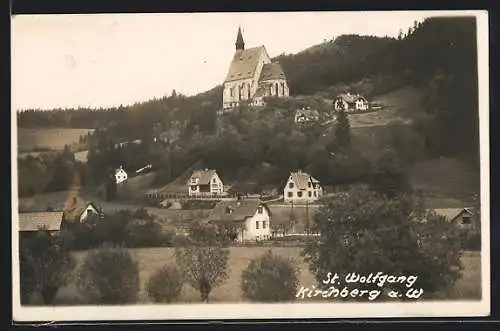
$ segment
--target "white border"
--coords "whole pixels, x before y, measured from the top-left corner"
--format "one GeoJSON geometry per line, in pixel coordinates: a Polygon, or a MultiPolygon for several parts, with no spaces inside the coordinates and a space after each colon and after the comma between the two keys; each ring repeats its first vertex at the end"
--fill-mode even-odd
{"type": "Polygon", "coordinates": [[[475,16],[477,20],[477,32],[480,134],[480,154],[482,245],[481,257],[482,289],[482,301],[448,301],[401,303],[324,303],[254,304],[239,303],[233,304],[191,304],[167,305],[99,306],[42,307],[24,307],[20,306],[19,285],[18,228],[17,155],[17,117],[13,113],[11,117],[12,183],[12,201],[13,217],[12,228],[13,318],[16,322],[39,321],[68,321],[119,320],[205,320],[269,319],[314,318],[346,318],[433,317],[463,317],[486,316],[490,314],[490,238],[489,146],[489,102],[488,11],[469,10],[471,11],[418,11],[429,16],[475,16]]]}

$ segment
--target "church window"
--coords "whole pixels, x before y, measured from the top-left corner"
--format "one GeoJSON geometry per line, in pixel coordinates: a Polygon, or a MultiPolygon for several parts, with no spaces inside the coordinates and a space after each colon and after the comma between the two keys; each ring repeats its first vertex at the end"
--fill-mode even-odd
{"type": "Polygon", "coordinates": [[[248,98],[250,101],[251,97],[251,89],[250,84],[247,84],[248,98]]]}
{"type": "Polygon", "coordinates": [[[279,94],[278,83],[275,83],[275,95],[278,96],[279,94]]]}
{"type": "Polygon", "coordinates": [[[230,96],[233,97],[234,97],[234,88],[230,88],[230,96]]]}
{"type": "Polygon", "coordinates": [[[281,83],[282,87],[282,95],[285,95],[285,83],[281,83]]]}
{"type": "Polygon", "coordinates": [[[269,94],[271,97],[272,93],[272,85],[269,85],[269,94]]]}

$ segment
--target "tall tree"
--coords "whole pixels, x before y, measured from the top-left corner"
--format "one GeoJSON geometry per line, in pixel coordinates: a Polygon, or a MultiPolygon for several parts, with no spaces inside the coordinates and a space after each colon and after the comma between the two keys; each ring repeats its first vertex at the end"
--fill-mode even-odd
{"type": "Polygon", "coordinates": [[[175,250],[176,261],[182,271],[187,282],[194,288],[199,291],[202,301],[209,303],[209,296],[213,289],[222,284],[228,277],[228,269],[229,249],[223,247],[221,243],[217,241],[217,232],[215,227],[201,225],[197,225],[190,234],[191,245],[183,247],[177,247],[175,250]]]}
{"type": "Polygon", "coordinates": [[[344,109],[340,109],[337,114],[335,126],[335,143],[337,147],[344,148],[349,146],[350,144],[351,137],[349,120],[347,114],[344,109]]]}

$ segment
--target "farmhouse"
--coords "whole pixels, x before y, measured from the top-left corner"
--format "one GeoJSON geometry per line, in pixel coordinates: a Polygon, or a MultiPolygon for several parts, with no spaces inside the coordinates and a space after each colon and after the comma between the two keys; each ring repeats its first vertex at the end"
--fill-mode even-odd
{"type": "Polygon", "coordinates": [[[123,169],[121,165],[120,168],[116,169],[115,172],[115,179],[117,184],[119,184],[127,180],[128,176],[124,169],[123,169]]]}
{"type": "Polygon", "coordinates": [[[60,231],[63,218],[63,212],[35,212],[31,213],[19,213],[19,227],[18,231],[22,233],[30,233],[38,231],[42,229],[46,230],[52,233],[56,233],[60,231]]]}
{"type": "Polygon", "coordinates": [[[358,94],[345,93],[341,94],[335,98],[333,103],[335,111],[343,110],[347,112],[358,111],[367,111],[369,108],[369,104],[365,97],[358,94]]]}
{"type": "Polygon", "coordinates": [[[305,108],[301,108],[301,109],[296,110],[294,120],[295,123],[299,124],[304,123],[308,123],[318,121],[320,117],[320,115],[318,111],[314,109],[305,108]]]}
{"type": "Polygon", "coordinates": [[[188,186],[188,196],[223,195],[224,193],[224,188],[223,183],[217,174],[215,170],[206,169],[194,171],[190,178],[188,180],[186,185],[188,186]]]}
{"type": "Polygon", "coordinates": [[[237,233],[237,241],[241,242],[251,240],[265,240],[269,238],[271,234],[270,223],[270,219],[271,213],[267,205],[258,200],[248,199],[250,200],[228,201],[222,201],[214,208],[209,218],[211,223],[223,226],[237,233]]]}
{"type": "Polygon", "coordinates": [[[478,219],[471,208],[444,208],[440,209],[433,209],[437,214],[443,216],[448,220],[457,226],[460,230],[476,231],[480,229],[480,219],[478,219]]]}
{"type": "Polygon", "coordinates": [[[246,49],[241,30],[239,27],[235,45],[236,49],[225,80],[223,84],[223,109],[230,109],[238,106],[243,102],[251,106],[262,106],[264,102],[263,98],[271,96],[280,97],[284,97],[289,96],[289,89],[286,77],[280,64],[276,62],[272,62],[264,46],[255,47],[246,49]]]}
{"type": "Polygon", "coordinates": [[[319,181],[313,177],[309,174],[299,170],[296,172],[292,172],[289,177],[284,188],[284,199],[285,203],[295,203],[300,204],[313,202],[319,199],[322,195],[323,191],[319,181]]]}

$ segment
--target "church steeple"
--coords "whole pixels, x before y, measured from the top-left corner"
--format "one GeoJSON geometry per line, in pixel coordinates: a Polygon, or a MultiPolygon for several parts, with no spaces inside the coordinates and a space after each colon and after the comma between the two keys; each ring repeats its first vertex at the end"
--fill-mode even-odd
{"type": "Polygon", "coordinates": [[[245,46],[245,44],[243,40],[242,32],[241,31],[241,27],[239,27],[236,41],[235,46],[236,46],[236,50],[244,50],[245,46]]]}

